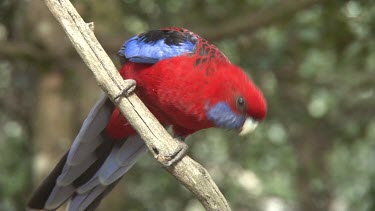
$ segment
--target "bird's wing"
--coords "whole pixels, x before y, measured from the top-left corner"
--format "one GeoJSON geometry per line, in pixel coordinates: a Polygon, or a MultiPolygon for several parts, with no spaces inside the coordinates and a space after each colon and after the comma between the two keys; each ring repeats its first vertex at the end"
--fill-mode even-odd
{"type": "Polygon", "coordinates": [[[183,29],[179,30],[175,28],[166,29],[152,30],[138,35],[133,37],[125,42],[119,52],[120,60],[122,64],[127,61],[138,63],[152,64],[164,59],[179,56],[185,54],[194,53],[197,46],[198,36],[193,33],[183,29]]]}

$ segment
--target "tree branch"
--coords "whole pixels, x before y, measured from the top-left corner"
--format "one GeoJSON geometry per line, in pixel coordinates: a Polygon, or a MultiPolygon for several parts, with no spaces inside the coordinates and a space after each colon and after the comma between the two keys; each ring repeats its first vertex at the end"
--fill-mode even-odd
{"type": "Polygon", "coordinates": [[[53,59],[53,57],[49,54],[44,51],[41,50],[30,44],[25,42],[21,42],[1,41],[0,44],[1,48],[0,49],[0,58],[4,57],[5,58],[16,59],[14,58],[21,59],[27,59],[39,61],[47,61],[53,59]]]}
{"type": "MultiPolygon", "coordinates": [[[[75,48],[94,75],[99,85],[117,106],[133,127],[137,131],[153,154],[156,159],[159,154],[171,154],[178,145],[135,94],[115,100],[113,99],[120,94],[127,84],[119,74],[114,65],[99,43],[87,24],[81,18],[69,0],[44,0],[49,9],[61,25],[75,48]]],[[[207,210],[217,210],[224,211],[230,209],[224,197],[205,169],[200,165],[187,156],[186,156],[173,166],[166,168],[170,173],[191,191],[193,192],[207,210]]]]}
{"type": "Polygon", "coordinates": [[[292,0],[290,1],[281,1],[281,2],[266,8],[260,10],[255,13],[248,13],[246,14],[215,25],[216,26],[206,26],[202,28],[198,28],[196,31],[204,37],[212,41],[220,40],[224,38],[233,37],[233,35],[246,34],[253,32],[257,30],[262,27],[265,27],[277,21],[283,20],[285,17],[289,17],[293,15],[302,9],[304,9],[320,3],[328,2],[328,0],[308,0],[296,1],[292,0]]]}

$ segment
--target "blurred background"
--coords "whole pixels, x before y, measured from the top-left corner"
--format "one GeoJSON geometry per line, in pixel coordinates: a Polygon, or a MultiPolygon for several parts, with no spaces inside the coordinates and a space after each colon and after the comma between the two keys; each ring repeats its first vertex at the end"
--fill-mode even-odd
{"type": "MultiPolygon", "coordinates": [[[[337,211],[375,211],[375,3],[371,0],[353,1],[305,0],[239,0],[235,1],[213,0],[158,1],[154,0],[82,0],[72,1],[86,22],[95,22],[95,33],[104,48],[118,66],[116,53],[125,40],[146,30],[169,26],[185,27],[199,34],[218,46],[232,62],[242,67],[263,90],[268,102],[269,112],[265,121],[254,133],[246,137],[239,137],[236,132],[217,129],[211,129],[194,134],[187,141],[190,146],[189,155],[206,167],[235,211],[280,211],[297,210],[316,211],[320,210],[337,211]]],[[[69,147],[90,109],[101,93],[93,77],[65,36],[60,27],[42,2],[33,0],[0,0],[0,210],[9,211],[24,210],[26,201],[33,190],[69,147]]],[[[99,210],[132,210],[199,211],[204,209],[199,202],[155,161],[151,155],[147,155],[124,177],[122,181],[102,203],[99,210]]]]}

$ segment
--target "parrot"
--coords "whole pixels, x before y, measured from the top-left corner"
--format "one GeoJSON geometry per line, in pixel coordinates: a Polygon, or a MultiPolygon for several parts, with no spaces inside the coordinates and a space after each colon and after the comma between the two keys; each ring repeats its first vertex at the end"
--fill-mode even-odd
{"type": "MultiPolygon", "coordinates": [[[[118,53],[119,59],[122,66],[119,72],[123,80],[135,80],[136,87],[132,90],[142,101],[150,111],[165,128],[171,128],[173,137],[181,143],[181,148],[171,162],[165,166],[174,165],[186,152],[187,146],[184,142],[185,138],[199,130],[215,127],[234,130],[238,131],[240,135],[245,135],[253,131],[261,121],[265,118],[267,111],[266,101],[261,90],[257,87],[249,76],[239,67],[231,63],[228,59],[217,47],[198,35],[184,28],[171,27],[151,30],[137,35],[125,41],[118,53]]],[[[124,175],[148,150],[144,142],[115,105],[104,93],[88,114],[70,148],[61,159],[32,195],[27,205],[29,209],[44,210],[55,210],[68,201],[67,210],[71,211],[82,210],[95,210],[102,200],[114,187],[124,175]]],[[[132,94],[124,90],[123,95],[132,94]]]]}

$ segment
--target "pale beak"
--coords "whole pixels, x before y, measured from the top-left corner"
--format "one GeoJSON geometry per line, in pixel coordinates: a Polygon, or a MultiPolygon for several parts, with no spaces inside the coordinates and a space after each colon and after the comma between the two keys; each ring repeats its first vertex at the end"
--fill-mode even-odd
{"type": "Polygon", "coordinates": [[[246,135],[254,131],[258,124],[258,121],[257,121],[250,117],[247,117],[241,129],[240,128],[240,132],[239,135],[242,136],[246,135]]]}

